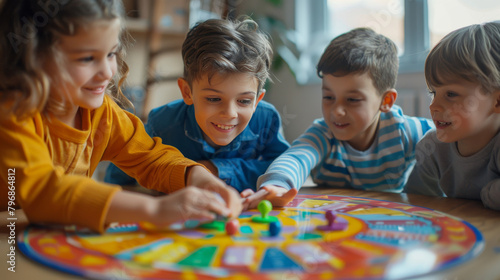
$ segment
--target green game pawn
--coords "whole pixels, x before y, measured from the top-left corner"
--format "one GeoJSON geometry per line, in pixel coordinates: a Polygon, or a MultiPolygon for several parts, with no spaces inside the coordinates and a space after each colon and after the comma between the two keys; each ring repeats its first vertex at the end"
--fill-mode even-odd
{"type": "Polygon", "coordinates": [[[201,224],[200,227],[206,229],[210,229],[220,231],[224,231],[225,229],[225,225],[227,221],[227,218],[217,215],[215,220],[211,221],[207,223],[201,224]]]}
{"type": "Polygon", "coordinates": [[[201,228],[214,230],[219,231],[224,231],[225,229],[225,223],[226,222],[222,221],[215,220],[210,222],[202,224],[199,227],[201,228]]]}
{"type": "Polygon", "coordinates": [[[278,218],[273,216],[268,216],[269,213],[272,209],[272,205],[270,201],[266,200],[262,200],[258,205],[257,209],[258,209],[261,214],[261,216],[254,216],[252,219],[253,222],[262,223],[270,223],[274,221],[278,221],[278,218]]]}

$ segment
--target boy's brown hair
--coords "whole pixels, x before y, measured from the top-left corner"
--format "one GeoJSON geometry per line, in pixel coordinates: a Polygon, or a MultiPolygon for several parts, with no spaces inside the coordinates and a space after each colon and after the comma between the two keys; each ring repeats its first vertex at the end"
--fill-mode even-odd
{"type": "Polygon", "coordinates": [[[202,75],[208,74],[209,81],[214,74],[235,73],[247,73],[252,74],[258,79],[259,85],[258,92],[260,92],[269,76],[269,72],[272,59],[272,49],[267,36],[258,30],[258,26],[256,22],[248,18],[243,18],[239,20],[210,19],[195,25],[188,33],[182,47],[182,55],[184,63],[184,78],[191,86],[193,81],[202,77],[202,75]]]}
{"type": "Polygon", "coordinates": [[[375,87],[380,94],[396,86],[399,62],[396,45],[392,40],[367,28],[356,28],[333,39],[322,54],[317,66],[317,74],[321,79],[325,74],[330,74],[339,77],[355,73],[360,74],[367,72],[372,79],[375,87]]]}
{"type": "Polygon", "coordinates": [[[432,90],[433,87],[440,86],[454,80],[458,79],[480,84],[482,88],[485,92],[491,92],[496,90],[500,90],[500,21],[495,21],[482,24],[475,24],[458,29],[445,36],[431,51],[426,59],[425,68],[425,76],[428,87],[432,90]]]}

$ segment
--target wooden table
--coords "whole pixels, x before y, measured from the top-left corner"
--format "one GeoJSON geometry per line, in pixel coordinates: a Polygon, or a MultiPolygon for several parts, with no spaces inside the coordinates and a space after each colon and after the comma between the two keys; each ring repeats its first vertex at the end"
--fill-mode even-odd
{"type": "MultiPolygon", "coordinates": [[[[485,241],[485,246],[480,255],[460,266],[440,272],[413,279],[446,280],[466,280],[470,279],[493,280],[500,280],[500,212],[484,208],[480,201],[434,197],[406,194],[400,194],[377,192],[371,192],[343,189],[337,189],[314,187],[303,187],[300,192],[304,194],[320,194],[354,196],[378,199],[409,204],[434,209],[462,219],[470,223],[480,230],[485,241]]],[[[30,279],[43,280],[69,280],[82,278],[54,270],[29,259],[23,255],[17,247],[15,251],[16,269],[15,273],[8,271],[9,249],[11,245],[8,243],[10,232],[8,225],[11,221],[7,212],[0,212],[0,263],[0,279],[13,280],[26,280],[30,279]]],[[[15,233],[17,237],[28,224],[26,217],[21,209],[14,214],[17,219],[15,233]]]]}

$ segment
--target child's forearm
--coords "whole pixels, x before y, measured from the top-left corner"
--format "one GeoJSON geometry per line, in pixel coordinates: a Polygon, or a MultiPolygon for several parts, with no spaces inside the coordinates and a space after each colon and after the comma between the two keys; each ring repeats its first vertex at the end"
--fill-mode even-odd
{"type": "Polygon", "coordinates": [[[219,175],[217,167],[211,162],[213,161],[207,160],[199,160],[198,163],[202,164],[213,174],[218,177],[219,175]]]}
{"type": "Polygon", "coordinates": [[[142,194],[125,191],[118,191],[113,197],[108,210],[105,221],[106,225],[113,222],[134,222],[147,221],[151,219],[151,217],[155,211],[155,204],[154,197],[142,194]]]}
{"type": "Polygon", "coordinates": [[[183,222],[190,219],[199,220],[214,219],[216,214],[223,216],[229,216],[230,211],[216,196],[213,192],[194,187],[188,187],[165,196],[155,197],[142,194],[124,191],[117,192],[112,199],[106,216],[105,223],[108,224],[115,222],[127,223],[148,222],[160,227],[163,227],[178,222],[183,222]]]}

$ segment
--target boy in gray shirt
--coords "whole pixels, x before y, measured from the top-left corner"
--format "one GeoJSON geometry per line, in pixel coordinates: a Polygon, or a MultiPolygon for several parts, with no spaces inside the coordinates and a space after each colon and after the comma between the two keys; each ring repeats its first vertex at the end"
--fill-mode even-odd
{"type": "Polygon", "coordinates": [[[486,207],[500,211],[500,43],[500,21],[468,26],[452,32],[443,38],[430,52],[425,63],[425,77],[433,99],[430,105],[430,110],[436,129],[428,132],[418,144],[416,153],[417,163],[411,178],[406,187],[406,192],[459,198],[480,199],[486,207]]]}

